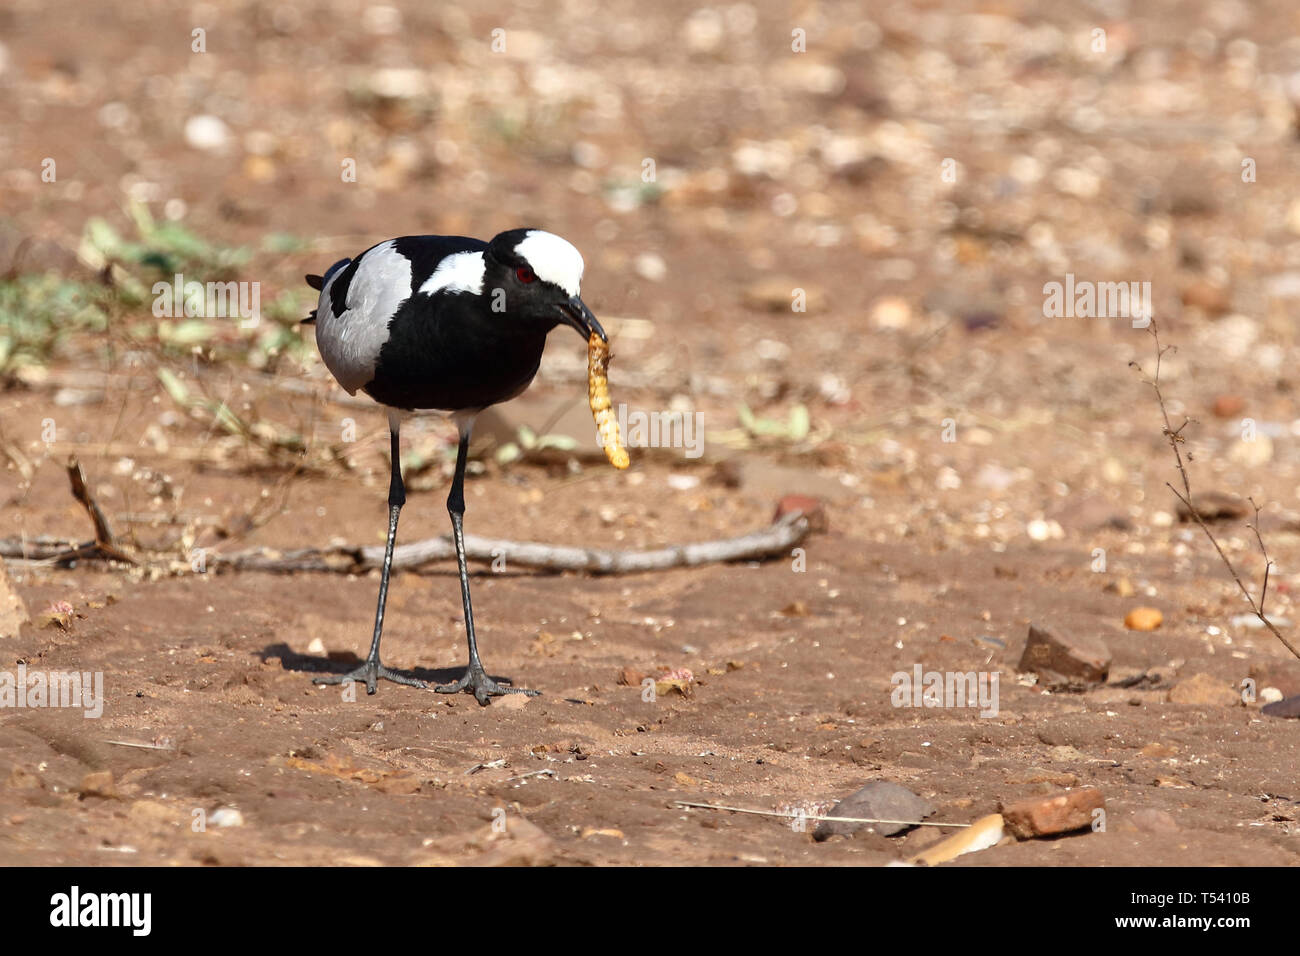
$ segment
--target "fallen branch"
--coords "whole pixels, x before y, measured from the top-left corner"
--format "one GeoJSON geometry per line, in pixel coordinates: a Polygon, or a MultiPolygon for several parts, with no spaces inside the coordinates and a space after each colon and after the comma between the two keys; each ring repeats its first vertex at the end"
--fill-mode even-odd
{"type": "MultiPolygon", "coordinates": [[[[786,554],[811,531],[809,520],[801,512],[792,512],[765,528],[738,537],[638,551],[600,549],[468,536],[464,540],[468,560],[492,564],[499,562],[548,571],[582,571],[594,574],[623,574],[773,557],[786,554]]],[[[85,477],[75,457],[70,457],[67,466],[73,494],[90,515],[95,531],[95,541],[83,544],[48,539],[11,538],[0,541],[0,557],[67,565],[75,560],[99,558],[174,571],[187,563],[171,552],[156,552],[155,562],[125,554],[117,545],[103,513],[87,488],[85,477]]],[[[259,548],[227,553],[209,549],[204,555],[206,570],[358,573],[382,567],[384,547],[342,546],[281,551],[259,548]]],[[[455,559],[455,549],[449,535],[405,544],[394,549],[392,568],[415,569],[437,561],[455,559]]]]}
{"type": "Polygon", "coordinates": [[[973,824],[918,821],[906,821],[822,815],[787,811],[774,811],[724,806],[699,802],[676,800],[674,804],[681,807],[699,809],[704,809],[805,820],[875,824],[890,824],[912,826],[923,826],[969,828],[973,824]]]}
{"type": "MultiPolygon", "coordinates": [[[[488,538],[471,535],[464,536],[467,559],[487,563],[503,560],[508,564],[552,571],[583,571],[595,574],[623,574],[743,560],[754,560],[786,553],[809,533],[809,521],[801,512],[794,512],[761,530],[737,537],[641,551],[598,549],[488,538]]],[[[319,571],[354,573],[381,567],[384,554],[384,547],[344,547],[277,552],[262,548],[226,554],[210,553],[206,556],[208,568],[286,572],[319,571]]],[[[409,569],[456,557],[450,537],[432,538],[396,547],[392,564],[394,569],[409,569]]]]}
{"type": "Polygon", "coordinates": [[[1264,607],[1272,564],[1269,558],[1258,526],[1260,509],[1252,498],[1248,499],[1254,509],[1254,523],[1248,526],[1253,530],[1265,562],[1264,576],[1259,600],[1253,596],[1204,519],[1201,509],[1194,506],[1190,478],[1179,447],[1185,440],[1181,432],[1193,421],[1186,417],[1177,429],[1173,428],[1159,382],[1162,358],[1173,346],[1161,346],[1156,324],[1153,320],[1149,327],[1155,343],[1156,361],[1153,377],[1148,381],[1156,396],[1164,421],[1163,432],[1173,452],[1183,488],[1181,493],[1171,482],[1165,484],[1183,504],[1191,517],[1207,537],[1255,615],[1268,630],[1296,657],[1300,659],[1300,652],[1266,616],[1264,607]]]}

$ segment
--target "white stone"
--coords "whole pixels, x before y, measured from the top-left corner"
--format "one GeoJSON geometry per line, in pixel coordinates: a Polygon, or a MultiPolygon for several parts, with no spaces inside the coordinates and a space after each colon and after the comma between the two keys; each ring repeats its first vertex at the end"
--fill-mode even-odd
{"type": "Polygon", "coordinates": [[[193,148],[207,150],[223,150],[231,141],[231,132],[226,123],[218,117],[206,114],[189,117],[185,124],[184,135],[186,142],[193,148]]]}

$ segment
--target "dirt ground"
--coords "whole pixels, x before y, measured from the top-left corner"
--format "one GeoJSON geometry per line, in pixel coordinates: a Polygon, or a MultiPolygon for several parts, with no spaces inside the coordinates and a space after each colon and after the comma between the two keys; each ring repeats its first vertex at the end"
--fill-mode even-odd
{"type": "MultiPolygon", "coordinates": [[[[388,467],[384,411],[346,398],[308,347],[259,364],[229,358],[244,340],[232,329],[183,358],[122,325],[76,336],[0,385],[0,539],[87,539],[88,516],[70,494],[63,464],[75,453],[110,524],[128,546],[181,562],[177,573],[11,559],[7,568],[34,621],[0,644],[1,670],[102,671],[107,702],[98,720],[66,708],[0,710],[0,863],[233,865],[518,862],[617,865],[877,865],[907,858],[942,838],[935,828],[816,841],[781,818],[682,808],[676,800],[767,810],[825,806],[875,779],[900,783],[934,803],[932,821],[968,823],[1018,798],[1095,785],[1107,802],[1104,831],[1000,844],[951,865],[1294,865],[1300,862],[1298,724],[1241,701],[1242,680],[1300,694],[1300,663],[1260,628],[1200,530],[1177,519],[1176,474],[1152,389],[1154,340],[1125,317],[1047,317],[1045,282],[1149,282],[1166,355],[1161,378],[1198,489],[1256,499],[1270,559],[1268,610],[1293,635],[1300,574],[1300,419],[1294,407],[1300,265],[1300,9],[1282,0],[1083,5],[1016,2],[737,4],[355,2],[92,5],[18,0],[0,12],[0,94],[18,119],[0,127],[0,265],[93,276],[76,254],[89,217],[129,233],[132,198],[215,243],[258,249],[238,278],[309,299],[300,277],[395,234],[494,232],[529,222],[566,236],[587,256],[583,297],[612,333],[614,402],[703,415],[704,455],[636,447],[628,474],[602,462],[585,407],[584,348],[560,329],[532,389],[499,411],[498,433],[560,413],[581,447],[503,464],[487,442],[467,486],[469,533],[563,544],[642,548],[742,534],[765,526],[786,493],[820,498],[828,526],[805,539],[803,557],[609,577],[476,567],[472,589],[487,669],[544,693],[491,704],[383,683],[373,698],[310,682],[366,653],[377,575],[184,571],[190,551],[382,544],[388,467]],[[1105,685],[1053,693],[1017,669],[1030,623],[1104,642],[1113,658],[1105,685]],[[892,706],[892,676],[922,670],[999,675],[998,712],[892,706]],[[304,437],[297,458],[221,432],[207,413],[178,406],[155,375],[160,367],[243,417],[304,437]],[[620,674],[691,670],[691,692],[645,700],[620,674]],[[756,436],[741,408],[775,424],[806,408],[809,431],[756,436]],[[1152,632],[1124,627],[1138,605],[1163,613],[1152,632]],[[264,236],[301,236],[309,247],[267,252],[264,236]],[[66,627],[40,618],[55,601],[72,605],[66,627]],[[201,114],[222,120],[212,141],[190,125],[201,114]],[[57,159],[57,182],[40,180],[43,158],[57,159]],[[489,838],[505,818],[514,842],[489,838]]],[[[440,682],[458,677],[466,650],[454,564],[394,575],[383,647],[385,663],[440,682]]],[[[444,535],[453,428],[424,416],[403,430],[413,475],[398,542],[444,535]]],[[[1265,562],[1244,518],[1214,523],[1225,552],[1257,593],[1265,562]]]]}

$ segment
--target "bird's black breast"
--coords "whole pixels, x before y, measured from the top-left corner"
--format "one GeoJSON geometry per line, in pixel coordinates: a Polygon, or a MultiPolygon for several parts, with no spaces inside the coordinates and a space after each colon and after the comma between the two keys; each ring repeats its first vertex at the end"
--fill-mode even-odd
{"type": "Polygon", "coordinates": [[[545,343],[545,331],[530,327],[518,328],[507,315],[488,311],[485,298],[468,294],[441,294],[433,296],[416,295],[399,309],[389,325],[390,336],[381,348],[373,379],[364,390],[379,402],[398,408],[456,410],[486,407],[513,397],[526,388],[537,372],[545,343]]]}

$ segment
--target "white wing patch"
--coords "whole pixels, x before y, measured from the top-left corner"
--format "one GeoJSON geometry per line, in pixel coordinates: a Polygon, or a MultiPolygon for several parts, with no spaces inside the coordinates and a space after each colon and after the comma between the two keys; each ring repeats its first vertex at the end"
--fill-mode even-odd
{"type": "Polygon", "coordinates": [[[367,251],[361,256],[348,290],[343,314],[334,316],[330,294],[331,287],[347,269],[341,269],[322,288],[317,312],[316,335],[318,347],[326,366],[343,387],[351,394],[370,382],[373,377],[380,350],[389,337],[389,320],[410,296],[412,276],[411,261],[394,250],[394,240],[388,240],[367,251]]]}
{"type": "Polygon", "coordinates": [[[434,271],[418,290],[422,294],[432,295],[440,291],[455,294],[467,292],[477,295],[482,292],[485,269],[484,257],[481,251],[450,254],[440,261],[434,271]]]}
{"type": "Polygon", "coordinates": [[[571,243],[557,235],[539,230],[530,230],[519,244],[515,245],[515,252],[525,259],[538,277],[562,289],[571,296],[579,295],[584,268],[584,263],[581,254],[571,243]]]}

